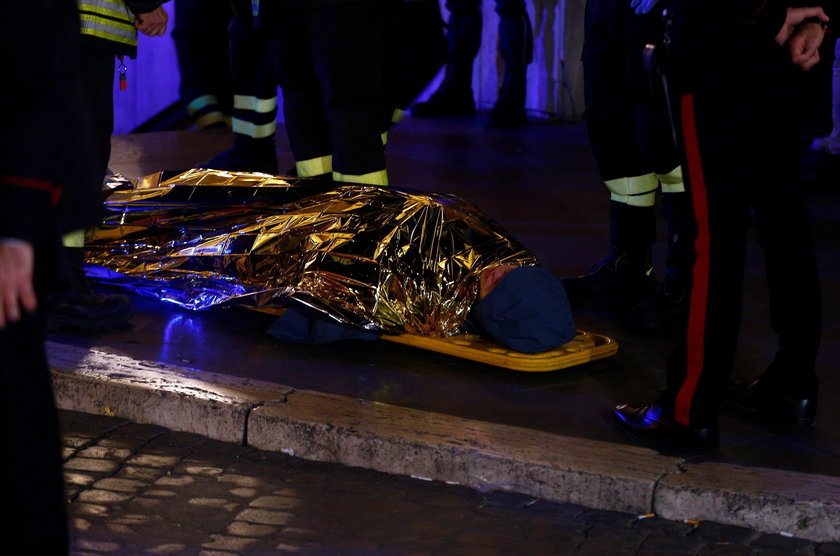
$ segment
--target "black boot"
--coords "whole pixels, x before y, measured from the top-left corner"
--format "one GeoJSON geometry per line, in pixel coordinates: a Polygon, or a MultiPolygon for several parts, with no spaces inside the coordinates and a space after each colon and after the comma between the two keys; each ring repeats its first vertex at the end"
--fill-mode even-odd
{"type": "Polygon", "coordinates": [[[632,309],[633,316],[645,327],[656,332],[672,331],[679,332],[687,320],[689,310],[691,274],[693,259],[693,239],[696,235],[692,221],[690,200],[686,192],[672,192],[663,194],[660,199],[668,230],[668,245],[666,255],[665,276],[655,296],[643,302],[632,309]]]}
{"type": "Polygon", "coordinates": [[[64,276],[61,280],[58,290],[49,294],[46,299],[46,323],[48,331],[54,331],[65,328],[96,330],[119,327],[128,323],[132,317],[133,309],[130,298],[122,294],[105,294],[95,292],[82,270],[83,254],[81,248],[70,248],[64,247],[64,276]]]}
{"type": "Polygon", "coordinates": [[[656,290],[656,285],[650,251],[656,236],[654,207],[641,207],[631,206],[615,201],[610,201],[610,252],[600,261],[591,267],[589,273],[581,276],[562,279],[571,304],[579,306],[611,306],[622,309],[627,309],[653,296],[656,290]]]}
{"type": "Polygon", "coordinates": [[[589,273],[581,276],[562,279],[568,297],[573,306],[610,306],[627,309],[654,295],[656,290],[656,283],[650,256],[641,260],[629,258],[626,253],[614,247],[602,260],[592,266],[589,273]]]}
{"type": "Polygon", "coordinates": [[[482,23],[481,15],[477,8],[462,13],[454,11],[450,13],[447,36],[447,62],[444,79],[437,91],[426,101],[416,103],[412,106],[411,114],[416,117],[454,117],[473,116],[476,112],[472,88],[473,63],[480,46],[482,23]]]}

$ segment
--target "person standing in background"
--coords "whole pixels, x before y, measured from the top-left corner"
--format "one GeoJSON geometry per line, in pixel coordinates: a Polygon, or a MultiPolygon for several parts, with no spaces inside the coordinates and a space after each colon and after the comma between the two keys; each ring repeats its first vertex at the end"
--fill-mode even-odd
{"type": "MultiPolygon", "coordinates": [[[[436,91],[427,101],[416,103],[410,112],[417,117],[439,117],[472,116],[476,111],[472,87],[473,65],[480,48],[482,28],[481,0],[447,0],[446,7],[450,11],[447,36],[447,60],[444,80],[436,91]]],[[[493,108],[487,116],[487,128],[512,128],[528,124],[525,109],[527,78],[527,67],[533,59],[533,31],[524,0],[496,0],[496,11],[499,16],[499,52],[504,62],[504,72],[503,81],[493,108]]]]}

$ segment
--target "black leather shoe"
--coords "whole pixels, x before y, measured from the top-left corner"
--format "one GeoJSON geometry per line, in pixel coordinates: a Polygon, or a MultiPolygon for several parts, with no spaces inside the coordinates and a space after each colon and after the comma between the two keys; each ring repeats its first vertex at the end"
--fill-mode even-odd
{"type": "Polygon", "coordinates": [[[629,308],[653,296],[656,292],[656,282],[652,264],[648,257],[646,261],[630,261],[622,250],[613,248],[602,260],[592,266],[588,274],[575,277],[567,277],[562,279],[567,296],[573,307],[608,306],[619,308],[629,308]]]}
{"type": "Polygon", "coordinates": [[[795,430],[806,430],[812,428],[815,422],[817,406],[817,397],[798,397],[786,395],[778,390],[768,387],[761,379],[757,379],[752,382],[734,382],[730,388],[730,395],[729,400],[732,405],[742,412],[762,420],[770,425],[795,430]]]}
{"type": "Polygon", "coordinates": [[[704,427],[690,427],[676,423],[661,405],[656,403],[646,406],[633,406],[626,404],[618,405],[612,413],[621,429],[635,438],[651,442],[667,444],[702,452],[711,452],[717,449],[719,445],[719,430],[717,425],[704,427]]]}
{"type": "Polygon", "coordinates": [[[101,330],[120,327],[129,323],[132,317],[133,309],[131,299],[123,294],[107,294],[90,292],[65,292],[48,296],[46,306],[46,329],[51,332],[66,328],[88,330],[101,330]]]}

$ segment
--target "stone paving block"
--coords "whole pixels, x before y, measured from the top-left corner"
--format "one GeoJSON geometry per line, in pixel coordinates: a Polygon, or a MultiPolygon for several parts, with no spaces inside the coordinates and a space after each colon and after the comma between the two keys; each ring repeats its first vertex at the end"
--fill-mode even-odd
{"type": "Polygon", "coordinates": [[[116,447],[100,446],[93,445],[81,450],[76,454],[80,457],[85,457],[107,459],[124,460],[132,455],[132,451],[128,449],[116,447]]]}
{"type": "Polygon", "coordinates": [[[101,459],[83,458],[76,457],[65,462],[63,466],[65,470],[82,471],[111,474],[119,469],[120,463],[112,460],[101,459]]]}
{"type": "Polygon", "coordinates": [[[118,478],[132,479],[147,482],[153,482],[159,478],[165,471],[155,468],[141,467],[129,465],[123,465],[115,475],[118,478]]]}
{"type": "Polygon", "coordinates": [[[678,554],[695,554],[704,543],[703,539],[674,535],[652,534],[645,538],[640,547],[640,551],[658,554],[665,554],[669,553],[678,554]]]}
{"type": "Polygon", "coordinates": [[[176,465],[181,461],[182,457],[178,456],[159,455],[142,453],[131,457],[127,460],[126,464],[141,467],[164,468],[174,467],[176,465]]]}
{"type": "Polygon", "coordinates": [[[136,360],[126,357],[51,342],[47,342],[48,351],[57,406],[62,409],[96,414],[106,412],[139,423],[152,423],[175,430],[196,433],[214,439],[237,443],[242,443],[245,428],[246,416],[253,407],[265,400],[283,400],[291,388],[209,373],[198,374],[175,366],[136,360]]]}
{"type": "Polygon", "coordinates": [[[819,556],[840,556],[840,541],[836,542],[825,543],[821,545],[816,548],[816,554],[819,556]]]}
{"type": "Polygon", "coordinates": [[[743,543],[747,544],[753,540],[757,535],[755,531],[748,528],[722,524],[711,521],[702,521],[693,532],[691,536],[701,537],[712,541],[724,543],[743,543]]]}
{"type": "Polygon", "coordinates": [[[553,435],[532,430],[475,421],[410,409],[311,392],[296,391],[283,403],[272,403],[256,408],[249,419],[248,444],[261,449],[279,451],[312,460],[335,462],[393,473],[453,482],[484,490],[508,490],[551,500],[575,503],[595,508],[644,513],[650,508],[654,486],[663,474],[677,471],[680,459],[663,456],[644,448],[553,435]]]}
{"type": "Polygon", "coordinates": [[[275,525],[279,526],[284,525],[290,521],[294,517],[291,513],[279,511],[273,511],[261,509],[245,509],[236,516],[237,519],[245,522],[268,525],[275,525]]]}
{"type": "Polygon", "coordinates": [[[687,464],[684,473],[665,476],[657,485],[653,510],[661,517],[678,521],[686,519],[702,521],[707,520],[751,528],[770,533],[786,533],[809,540],[830,541],[840,538],[840,477],[813,475],[766,468],[752,468],[714,462],[687,464]]]}
{"type": "Polygon", "coordinates": [[[714,543],[701,549],[697,554],[697,556],[754,556],[754,551],[750,546],[736,545],[729,545],[725,543],[714,543]]]}
{"type": "Polygon", "coordinates": [[[770,549],[784,551],[789,553],[793,553],[804,550],[810,551],[812,547],[812,543],[804,539],[792,538],[780,535],[773,535],[765,534],[759,536],[751,542],[751,546],[760,549],[770,549]]]}
{"type": "Polygon", "coordinates": [[[146,486],[146,483],[137,480],[116,478],[111,477],[102,479],[96,482],[94,486],[96,488],[113,491],[127,493],[132,493],[146,486]]]}
{"type": "Polygon", "coordinates": [[[107,490],[95,489],[89,489],[79,493],[77,500],[83,502],[99,504],[118,503],[124,502],[129,499],[128,495],[107,490]]]}
{"type": "Polygon", "coordinates": [[[224,550],[236,552],[245,550],[256,543],[258,539],[243,537],[238,537],[222,535],[211,535],[211,540],[202,544],[202,547],[210,549],[224,550]]]}
{"type": "Polygon", "coordinates": [[[227,529],[227,534],[235,536],[252,537],[261,537],[271,535],[277,532],[278,528],[273,526],[236,521],[230,524],[227,529]]]}

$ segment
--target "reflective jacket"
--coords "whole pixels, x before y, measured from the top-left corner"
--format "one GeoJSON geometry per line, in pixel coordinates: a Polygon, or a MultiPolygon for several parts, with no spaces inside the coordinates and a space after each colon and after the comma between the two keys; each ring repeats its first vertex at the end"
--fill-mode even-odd
{"type": "Polygon", "coordinates": [[[134,25],[135,15],[150,12],[162,4],[165,0],[77,0],[81,25],[81,32],[87,44],[103,49],[110,50],[119,55],[128,55],[133,57],[136,53],[138,38],[137,30],[134,25]]]}

